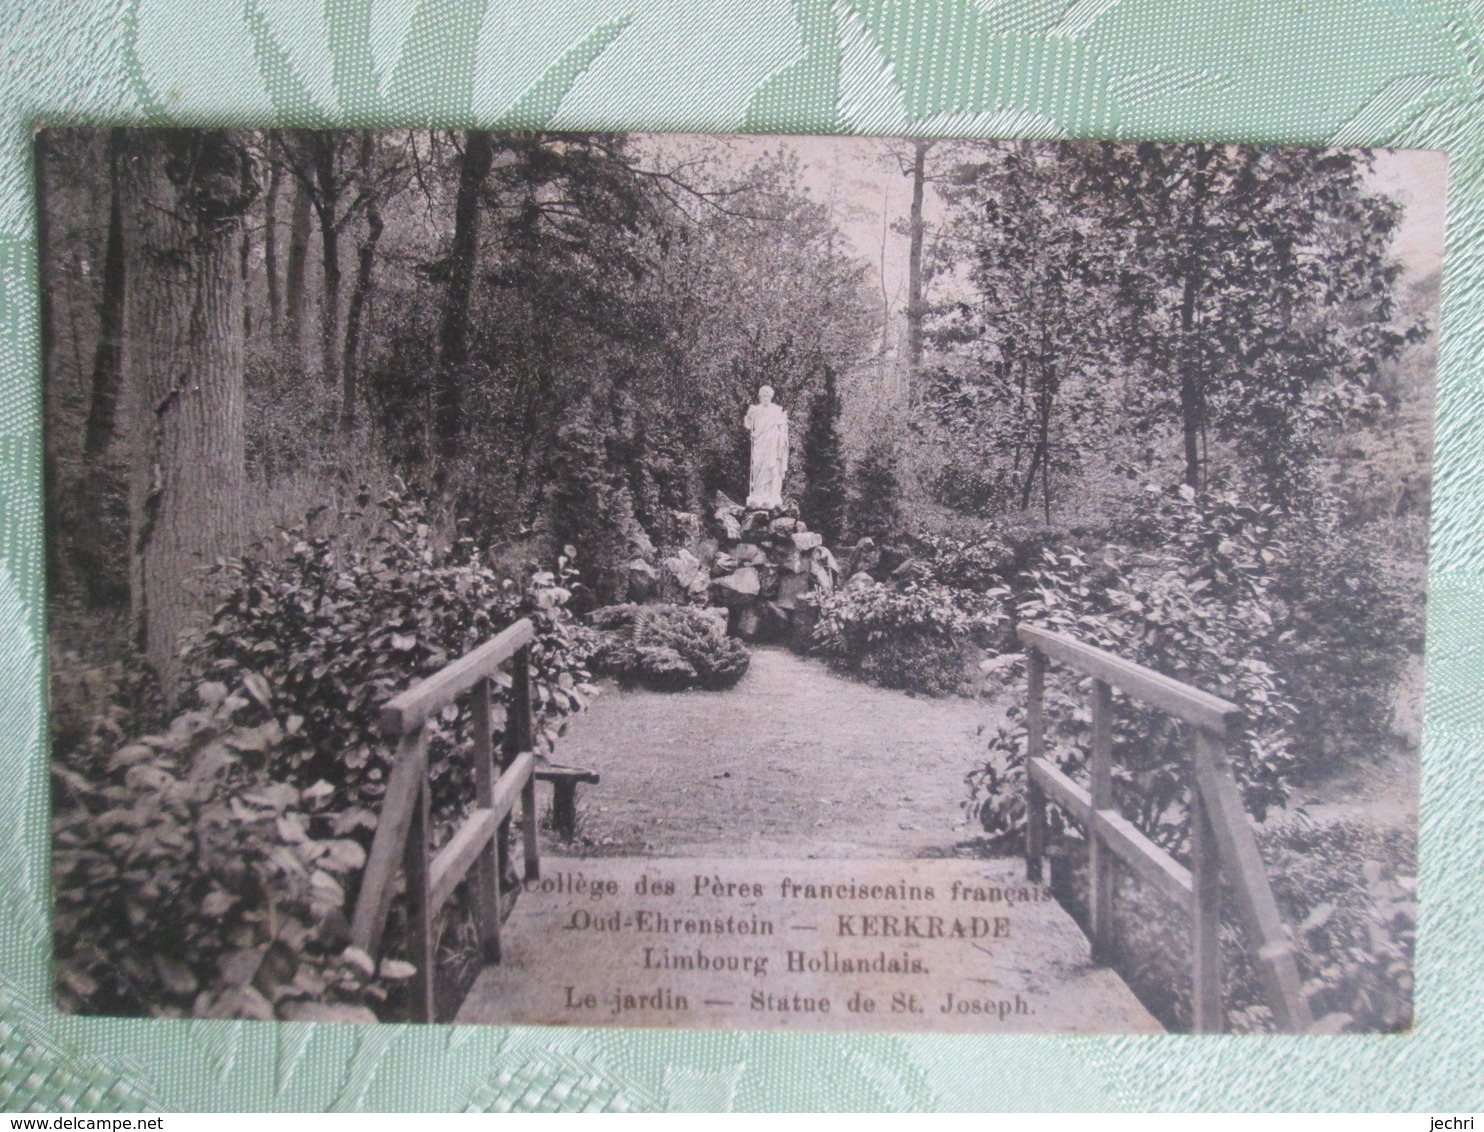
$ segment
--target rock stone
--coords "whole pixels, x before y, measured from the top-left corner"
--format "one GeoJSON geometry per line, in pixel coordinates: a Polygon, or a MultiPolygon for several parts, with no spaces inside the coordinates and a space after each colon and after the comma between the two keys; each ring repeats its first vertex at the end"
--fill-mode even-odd
{"type": "Polygon", "coordinates": [[[710,581],[709,571],[703,569],[698,559],[687,550],[681,549],[677,554],[664,560],[662,564],[671,576],[682,589],[691,594],[703,593],[710,581]]]}
{"type": "Polygon", "coordinates": [[[743,530],[740,522],[735,514],[728,512],[718,511],[715,517],[723,537],[728,541],[735,542],[742,538],[743,530]]]}
{"type": "Polygon", "coordinates": [[[860,571],[850,577],[844,588],[848,591],[858,590],[868,588],[876,584],[874,579],[868,572],[860,571]]]}
{"type": "Polygon", "coordinates": [[[761,510],[752,510],[746,512],[742,522],[742,528],[743,532],[766,530],[770,521],[769,512],[761,510]]]}
{"type": "Polygon", "coordinates": [[[723,552],[717,554],[712,563],[711,571],[713,578],[733,572],[744,564],[730,554],[723,552]]]}
{"type": "Polygon", "coordinates": [[[792,610],[788,646],[793,651],[801,655],[809,654],[813,645],[813,632],[818,620],[819,610],[811,604],[802,604],[792,610]]]}
{"type": "Polygon", "coordinates": [[[749,605],[739,611],[736,620],[736,634],[744,639],[753,640],[757,638],[760,625],[760,619],[756,606],[749,605]]]}
{"type": "Polygon", "coordinates": [[[738,514],[744,510],[743,506],[730,498],[724,492],[717,490],[714,495],[713,502],[713,508],[718,512],[725,511],[738,514]]]}
{"type": "Polygon", "coordinates": [[[799,599],[810,591],[810,576],[800,573],[791,573],[780,576],[776,601],[777,605],[786,610],[794,610],[797,606],[799,599]]]}
{"type": "Polygon", "coordinates": [[[766,552],[755,544],[747,543],[742,543],[732,548],[731,554],[741,565],[749,565],[758,566],[767,564],[770,560],[766,552]]]}
{"type": "Polygon", "coordinates": [[[790,534],[795,530],[797,523],[795,519],[787,516],[783,516],[772,520],[768,524],[770,532],[777,534],[790,534]]]}
{"type": "Polygon", "coordinates": [[[809,551],[821,547],[823,543],[823,536],[816,532],[799,531],[792,534],[792,544],[801,551],[809,551]]]}
{"type": "Polygon", "coordinates": [[[836,583],[836,573],[824,567],[818,560],[811,564],[810,575],[815,589],[827,595],[833,593],[836,583]]]}
{"type": "Polygon", "coordinates": [[[751,601],[759,595],[761,588],[760,579],[757,569],[751,566],[744,566],[729,574],[712,582],[712,589],[719,601],[731,608],[751,601]]]}
{"type": "Polygon", "coordinates": [[[759,603],[756,607],[759,619],[758,636],[760,640],[777,641],[786,640],[790,633],[791,621],[788,611],[773,602],[766,601],[759,603]]]}
{"type": "Polygon", "coordinates": [[[653,542],[647,532],[637,523],[632,523],[624,532],[624,536],[629,546],[639,558],[649,559],[655,557],[656,549],[653,542]]]}
{"type": "Polygon", "coordinates": [[[658,575],[653,566],[641,557],[636,557],[625,564],[627,601],[632,602],[644,602],[654,595],[658,584],[658,575]]]}

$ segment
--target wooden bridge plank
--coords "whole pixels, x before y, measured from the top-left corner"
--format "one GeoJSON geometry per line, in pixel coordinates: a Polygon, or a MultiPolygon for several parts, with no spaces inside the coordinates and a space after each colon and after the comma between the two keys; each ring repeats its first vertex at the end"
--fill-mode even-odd
{"type": "Polygon", "coordinates": [[[1222,749],[1208,736],[1197,733],[1194,773],[1211,823],[1213,839],[1233,887],[1245,925],[1257,942],[1256,949],[1269,991],[1269,1003],[1281,1027],[1288,1032],[1305,1032],[1314,1022],[1302,990],[1291,943],[1269,885],[1266,872],[1239,790],[1222,749]]]}
{"type": "MultiPolygon", "coordinates": [[[[474,883],[474,900],[482,953],[486,962],[498,962],[501,954],[501,927],[498,854],[491,839],[485,843],[476,860],[474,883]]],[[[491,809],[496,778],[492,729],[491,681],[486,677],[475,685],[470,697],[471,723],[474,735],[475,796],[476,806],[491,809]]]]}
{"type": "Polygon", "coordinates": [[[443,906],[495,835],[501,822],[515,805],[531,775],[534,764],[534,754],[525,751],[501,776],[491,792],[491,805],[474,809],[434,859],[431,870],[431,906],[435,911],[443,906]]]}
{"type": "Polygon", "coordinates": [[[1098,833],[1113,851],[1145,882],[1156,888],[1170,899],[1183,903],[1189,900],[1192,892],[1192,877],[1190,872],[1141,833],[1132,823],[1114,811],[1101,810],[1096,813],[1098,833]]]}
{"type": "Polygon", "coordinates": [[[419,726],[412,733],[401,736],[362,880],[351,931],[352,944],[374,956],[377,952],[393,894],[393,885],[422,785],[427,775],[427,737],[425,728],[419,726]]]}
{"type": "Polygon", "coordinates": [[[1223,736],[1242,713],[1235,704],[1184,684],[1167,676],[1062,634],[1032,626],[1023,625],[1017,630],[1022,643],[1097,679],[1102,680],[1128,694],[1147,702],[1199,727],[1223,736]]]}
{"type": "Polygon", "coordinates": [[[534,640],[534,628],[529,620],[524,618],[515,622],[489,641],[393,698],[382,708],[380,723],[383,733],[391,737],[398,737],[420,724],[430,715],[482,680],[494,676],[501,666],[534,640]]]}
{"type": "Polygon", "coordinates": [[[1175,901],[1186,902],[1191,897],[1192,881],[1190,872],[1157,846],[1114,810],[1094,810],[1089,792],[1042,758],[1031,763],[1031,778],[1050,800],[1070,811],[1076,820],[1087,826],[1095,823],[1097,836],[1144,881],[1175,901]]]}

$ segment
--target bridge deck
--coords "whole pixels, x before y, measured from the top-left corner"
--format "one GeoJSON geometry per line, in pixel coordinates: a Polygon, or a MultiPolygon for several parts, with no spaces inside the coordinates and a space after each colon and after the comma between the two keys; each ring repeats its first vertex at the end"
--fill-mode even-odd
{"type": "Polygon", "coordinates": [[[541,882],[522,893],[504,931],[505,961],[481,973],[456,1017],[458,1022],[813,1030],[909,1030],[929,1032],[1158,1032],[1160,1027],[1113,971],[1090,965],[1088,941],[1066,912],[1038,886],[1026,884],[1019,861],[954,859],[876,860],[547,857],[541,882]]]}

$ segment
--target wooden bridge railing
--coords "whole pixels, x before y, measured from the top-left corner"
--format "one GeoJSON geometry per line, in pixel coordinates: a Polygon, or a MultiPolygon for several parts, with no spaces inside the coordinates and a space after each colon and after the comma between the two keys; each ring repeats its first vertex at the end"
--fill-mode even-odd
{"type": "Polygon", "coordinates": [[[1063,634],[1023,625],[1018,636],[1027,649],[1029,698],[1027,717],[1027,874],[1040,882],[1045,844],[1045,809],[1048,800],[1061,806],[1089,831],[1092,953],[1095,962],[1108,963],[1114,943],[1113,895],[1114,857],[1121,859],[1140,879],[1191,909],[1193,928],[1194,1029],[1200,1032],[1222,1031],[1219,883],[1223,871],[1231,882],[1245,928],[1254,940],[1270,1006],[1282,1030],[1303,1033],[1314,1024],[1302,990],[1290,938],[1274,899],[1252,828],[1227,758],[1226,741],[1241,712],[1235,705],[1063,634]],[[1194,734],[1190,781],[1191,869],[1183,867],[1119,814],[1112,795],[1111,696],[1114,687],[1188,723],[1194,734]],[[1089,758],[1090,789],[1083,789],[1044,757],[1043,673],[1049,658],[1092,678],[1093,747],[1089,758]]]}
{"type": "Polygon", "coordinates": [[[540,876],[535,795],[534,715],[531,698],[531,622],[521,619],[479,647],[393,698],[383,708],[380,723],[383,734],[398,745],[351,927],[352,944],[375,957],[385,925],[399,867],[405,872],[411,930],[410,958],[418,970],[413,981],[414,1009],[422,1021],[434,1020],[434,917],[473,868],[473,895],[481,944],[486,962],[500,961],[500,883],[506,867],[509,816],[519,798],[522,808],[525,878],[540,876]],[[476,806],[436,856],[429,853],[428,719],[466,693],[471,697],[476,806]],[[498,768],[491,729],[492,685],[499,671],[509,663],[511,686],[498,768]]]}

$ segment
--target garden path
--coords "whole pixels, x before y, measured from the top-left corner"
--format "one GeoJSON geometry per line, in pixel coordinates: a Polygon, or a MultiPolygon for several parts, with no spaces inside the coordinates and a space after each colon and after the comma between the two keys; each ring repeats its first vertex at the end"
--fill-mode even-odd
{"type": "Polygon", "coordinates": [[[965,822],[966,775],[984,756],[986,738],[1004,704],[982,700],[918,697],[853,681],[780,648],[754,648],[747,675],[730,691],[667,693],[606,688],[587,711],[574,718],[553,759],[599,771],[603,781],[580,792],[578,844],[558,851],[591,855],[888,858],[944,855],[978,830],[965,822]]]}

